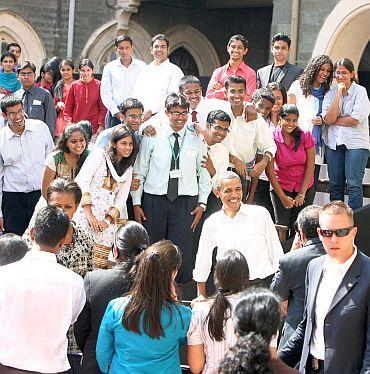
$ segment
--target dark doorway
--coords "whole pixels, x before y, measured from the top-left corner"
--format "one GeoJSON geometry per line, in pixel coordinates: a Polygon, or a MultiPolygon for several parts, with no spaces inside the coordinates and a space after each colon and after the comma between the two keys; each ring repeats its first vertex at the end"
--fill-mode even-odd
{"type": "Polygon", "coordinates": [[[364,86],[367,90],[368,96],[370,96],[370,41],[369,41],[364,51],[359,65],[358,72],[359,80],[361,85],[364,86]]]}
{"type": "Polygon", "coordinates": [[[199,71],[196,63],[194,58],[193,57],[184,47],[180,47],[175,50],[171,53],[169,57],[170,61],[180,67],[185,75],[193,75],[198,77],[199,75],[199,71]]]}

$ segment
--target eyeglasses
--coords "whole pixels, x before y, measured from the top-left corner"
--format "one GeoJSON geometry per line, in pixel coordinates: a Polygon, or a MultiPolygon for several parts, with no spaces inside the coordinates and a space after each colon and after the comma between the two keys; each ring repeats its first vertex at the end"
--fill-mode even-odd
{"type": "Polygon", "coordinates": [[[350,72],[340,71],[335,71],[335,76],[345,76],[349,74],[350,74],[350,72]]]}
{"type": "Polygon", "coordinates": [[[331,237],[335,234],[338,237],[344,237],[348,235],[351,231],[353,228],[353,226],[350,226],[350,227],[332,230],[326,229],[321,229],[320,227],[320,232],[323,237],[331,237]]]}
{"type": "Polygon", "coordinates": [[[21,72],[20,71],[19,76],[23,77],[32,76],[36,73],[30,72],[21,72]]]}
{"type": "Polygon", "coordinates": [[[127,116],[130,120],[134,120],[138,119],[142,120],[144,117],[142,114],[138,115],[131,114],[127,116]]]}
{"type": "Polygon", "coordinates": [[[218,125],[215,125],[211,123],[208,124],[212,127],[217,131],[223,132],[227,134],[228,133],[231,131],[227,128],[224,128],[218,125]]]}
{"type": "Polygon", "coordinates": [[[188,115],[188,111],[180,112],[175,111],[173,112],[169,111],[169,113],[175,117],[183,116],[187,116],[188,115]]]}
{"type": "Polygon", "coordinates": [[[23,108],[21,109],[16,112],[7,112],[7,114],[10,118],[14,118],[15,116],[22,115],[24,112],[23,108]]]}

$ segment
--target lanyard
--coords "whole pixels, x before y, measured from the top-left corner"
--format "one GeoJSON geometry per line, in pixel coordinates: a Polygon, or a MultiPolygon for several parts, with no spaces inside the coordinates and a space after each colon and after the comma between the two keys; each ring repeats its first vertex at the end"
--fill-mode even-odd
{"type": "Polygon", "coordinates": [[[184,134],[184,135],[180,145],[179,148],[179,150],[176,156],[174,150],[174,149],[171,143],[169,137],[168,140],[171,148],[172,156],[175,162],[175,165],[177,165],[177,160],[179,159],[180,153],[182,149],[184,142],[186,134],[186,128],[184,134]]]}

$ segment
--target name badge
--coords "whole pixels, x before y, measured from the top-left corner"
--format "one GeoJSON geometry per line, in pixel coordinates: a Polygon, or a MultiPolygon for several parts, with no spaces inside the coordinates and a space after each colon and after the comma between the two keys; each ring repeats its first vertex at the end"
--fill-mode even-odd
{"type": "Polygon", "coordinates": [[[175,170],[170,170],[170,177],[171,179],[180,178],[182,177],[182,174],[180,170],[178,169],[173,169],[175,170]]]}
{"type": "Polygon", "coordinates": [[[33,101],[33,105],[42,105],[42,102],[40,100],[34,99],[33,101]]]}

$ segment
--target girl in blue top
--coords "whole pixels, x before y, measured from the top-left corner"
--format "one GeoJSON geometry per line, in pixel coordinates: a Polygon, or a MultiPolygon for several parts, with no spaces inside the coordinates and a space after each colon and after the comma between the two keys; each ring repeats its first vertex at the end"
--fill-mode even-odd
{"type": "Polygon", "coordinates": [[[121,374],[128,373],[163,373],[180,374],[179,345],[184,344],[191,317],[190,308],[177,304],[177,286],[174,279],[181,264],[181,255],[179,249],[169,241],[161,241],[154,244],[142,253],[132,289],[128,296],[115,299],[109,303],[101,324],[96,349],[96,356],[101,371],[105,373],[121,374]]]}

